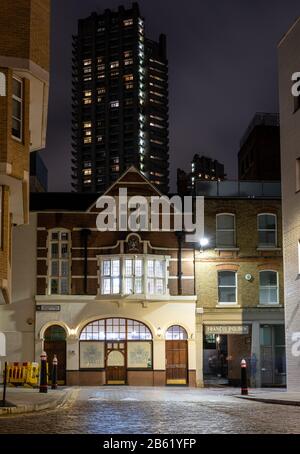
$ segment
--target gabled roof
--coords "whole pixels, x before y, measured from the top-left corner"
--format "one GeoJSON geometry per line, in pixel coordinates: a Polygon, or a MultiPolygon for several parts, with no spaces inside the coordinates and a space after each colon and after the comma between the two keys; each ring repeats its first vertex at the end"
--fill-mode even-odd
{"type": "Polygon", "coordinates": [[[127,188],[128,196],[130,197],[134,195],[151,196],[162,196],[159,190],[140,172],[134,167],[134,166],[130,166],[120,177],[120,178],[109,187],[104,194],[94,193],[30,193],[30,211],[36,212],[41,211],[59,211],[90,212],[96,209],[96,201],[103,195],[117,196],[120,188],[125,187],[127,188]]]}
{"type": "MultiPolygon", "coordinates": [[[[152,196],[157,196],[161,197],[163,195],[144,175],[133,166],[131,166],[110,186],[102,196],[109,196],[114,197],[118,195],[120,188],[126,188],[129,197],[136,195],[140,195],[145,197],[152,196]]],[[[96,200],[90,207],[87,211],[93,211],[96,207],[96,200]]]]}

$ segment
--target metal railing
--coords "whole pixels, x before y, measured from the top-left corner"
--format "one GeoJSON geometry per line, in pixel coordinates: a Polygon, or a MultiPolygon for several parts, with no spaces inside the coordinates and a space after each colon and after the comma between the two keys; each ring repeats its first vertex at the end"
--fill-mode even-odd
{"type": "Polygon", "coordinates": [[[237,181],[233,180],[215,181],[203,181],[197,180],[195,186],[195,195],[209,197],[255,198],[281,198],[281,181],[237,181]]]}

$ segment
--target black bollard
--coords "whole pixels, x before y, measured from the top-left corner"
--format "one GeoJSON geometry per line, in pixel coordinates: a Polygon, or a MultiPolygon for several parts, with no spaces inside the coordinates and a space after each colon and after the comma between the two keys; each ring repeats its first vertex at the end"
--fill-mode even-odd
{"type": "Polygon", "coordinates": [[[47,356],[46,352],[42,352],[41,356],[40,357],[41,361],[40,378],[40,383],[39,392],[42,393],[47,393],[48,391],[47,369],[47,356]]]}
{"type": "Polygon", "coordinates": [[[6,401],[6,396],[7,380],[7,362],[5,362],[4,374],[3,379],[3,393],[2,402],[2,406],[5,407],[6,401]]]}
{"type": "Polygon", "coordinates": [[[248,391],[247,374],[247,364],[245,359],[242,359],[241,364],[241,395],[248,395],[248,391]]]}
{"type": "Polygon", "coordinates": [[[58,362],[57,357],[58,356],[54,355],[52,365],[52,382],[51,389],[57,389],[57,370],[58,362]]]}

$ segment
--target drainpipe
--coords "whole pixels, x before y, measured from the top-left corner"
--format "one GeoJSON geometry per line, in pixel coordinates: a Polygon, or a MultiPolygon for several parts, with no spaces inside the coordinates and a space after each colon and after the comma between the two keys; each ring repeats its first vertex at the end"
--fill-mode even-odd
{"type": "Polygon", "coordinates": [[[82,241],[84,249],[84,294],[87,294],[88,292],[87,287],[88,287],[87,283],[88,275],[88,249],[87,251],[88,243],[88,238],[91,233],[92,232],[88,229],[82,229],[81,232],[82,241]]]}
{"type": "Polygon", "coordinates": [[[178,267],[178,295],[182,295],[182,245],[184,232],[176,232],[177,239],[178,243],[178,255],[177,259],[178,267]]]}

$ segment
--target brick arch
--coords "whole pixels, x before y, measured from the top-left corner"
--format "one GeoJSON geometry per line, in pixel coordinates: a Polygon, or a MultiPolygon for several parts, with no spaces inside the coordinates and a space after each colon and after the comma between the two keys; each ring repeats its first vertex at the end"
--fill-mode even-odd
{"type": "Polygon", "coordinates": [[[228,207],[218,207],[215,212],[216,215],[224,214],[228,214],[237,215],[238,211],[236,208],[232,209],[228,207]]]}
{"type": "Polygon", "coordinates": [[[260,271],[265,271],[263,270],[269,271],[273,270],[275,271],[279,271],[280,269],[280,265],[278,263],[270,262],[268,263],[266,263],[257,265],[257,269],[260,271]]]}
{"type": "Polygon", "coordinates": [[[278,209],[274,207],[266,206],[265,206],[256,210],[256,214],[258,215],[261,214],[273,214],[278,216],[278,209]]]}
{"type": "Polygon", "coordinates": [[[218,264],[220,265],[216,265],[217,272],[218,271],[238,271],[238,270],[240,266],[237,264],[218,264]]]}

